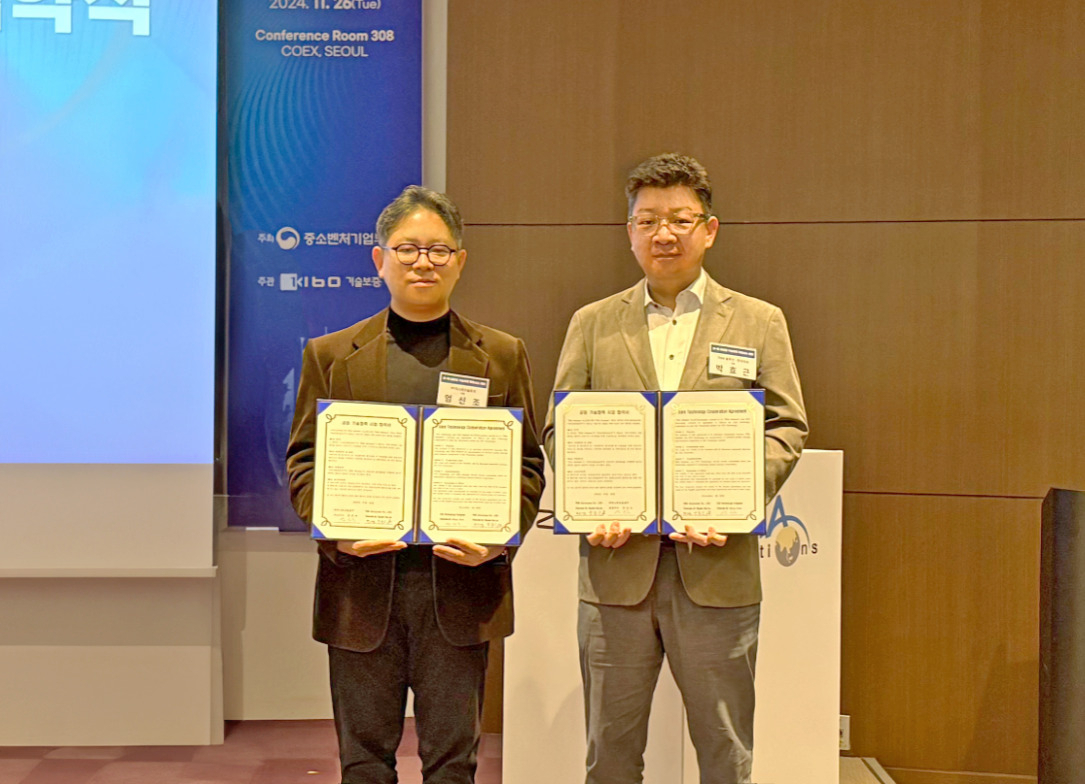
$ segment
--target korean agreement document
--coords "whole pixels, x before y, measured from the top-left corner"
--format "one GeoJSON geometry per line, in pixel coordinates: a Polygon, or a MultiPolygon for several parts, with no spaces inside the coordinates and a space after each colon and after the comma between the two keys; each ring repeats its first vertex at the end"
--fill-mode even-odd
{"type": "Polygon", "coordinates": [[[555,441],[555,532],[590,533],[600,524],[618,522],[638,533],[683,532],[687,524],[702,533],[713,527],[719,533],[750,533],[764,522],[764,391],[757,389],[670,392],[572,391],[554,393],[555,441]]]}
{"type": "Polygon", "coordinates": [[[313,538],[354,540],[391,539],[418,544],[441,543],[455,536],[480,544],[519,544],[523,411],[515,408],[460,408],[323,400],[318,403],[312,530],[313,538]]]}

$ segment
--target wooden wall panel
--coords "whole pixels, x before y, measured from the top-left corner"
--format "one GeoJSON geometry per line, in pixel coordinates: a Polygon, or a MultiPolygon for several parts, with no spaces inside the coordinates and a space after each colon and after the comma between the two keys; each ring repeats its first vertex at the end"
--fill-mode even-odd
{"type": "Polygon", "coordinates": [[[641,277],[623,226],[531,227],[486,227],[468,226],[464,237],[469,258],[452,304],[470,318],[523,337],[531,360],[540,426],[545,412],[562,343],[571,316],[581,306],[632,285],[641,277]]]}
{"type": "Polygon", "coordinates": [[[857,754],[876,757],[885,766],[1035,775],[1037,739],[1039,556],[1040,501],[1025,500],[849,495],[845,497],[843,596],[843,712],[852,714],[852,746],[857,754]]]}
{"type": "Polygon", "coordinates": [[[712,268],[737,289],[781,304],[789,318],[811,414],[812,445],[845,449],[847,490],[1041,496],[1050,485],[1085,488],[1085,423],[1065,412],[1085,408],[1085,307],[1085,222],[994,222],[990,223],[948,223],[725,227],[712,268]]]}
{"type": "MultiPolygon", "coordinates": [[[[854,224],[725,227],[705,266],[721,283],[781,305],[788,317],[812,423],[811,446],[846,450],[846,489],[862,491],[1041,496],[1050,485],[1085,488],[1085,422],[1064,412],[1085,410],[1085,355],[1080,346],[1085,330],[1085,222],[854,224]]],[[[548,395],[568,319],[578,307],[633,283],[640,275],[621,227],[476,227],[468,227],[469,262],[455,302],[468,315],[523,337],[528,345],[540,408],[548,395]]]]}
{"type": "Polygon", "coordinates": [[[890,767],[885,770],[892,778],[894,784],[1030,784],[1038,779],[1034,776],[1021,776],[968,772],[951,772],[898,768],[890,767]]]}
{"type": "Polygon", "coordinates": [[[739,221],[919,220],[1024,217],[1080,217],[1085,206],[1085,161],[1079,129],[1085,121],[1085,46],[1085,19],[1076,0],[903,0],[873,3],[856,0],[787,0],[770,4],[749,0],[691,0],[680,7],[646,1],[510,3],[499,0],[462,0],[450,4],[448,181],[450,190],[471,220],[482,223],[589,223],[622,221],[621,186],[630,165],[653,153],[676,148],[697,155],[716,178],[720,216],[739,221]]]}
{"type": "Polygon", "coordinates": [[[728,223],[706,266],[723,284],[782,305],[789,319],[812,422],[811,446],[845,449],[844,707],[851,715],[854,753],[879,757],[903,784],[970,784],[1027,781],[1035,774],[1039,497],[1050,484],[1085,489],[1085,427],[1077,414],[1085,403],[1085,142],[1085,6],[1078,0],[790,0],[691,0],[680,7],[641,0],[531,3],[463,0],[450,3],[448,185],[469,223],[470,264],[455,304],[467,314],[525,337],[533,361],[538,404],[544,408],[568,318],[577,307],[633,283],[639,275],[624,235],[622,189],[628,168],[649,154],[675,148],[698,156],[715,178],[717,212],[728,223]]]}
{"type": "Polygon", "coordinates": [[[478,223],[583,223],[624,216],[613,208],[613,173],[625,168],[611,142],[616,122],[618,0],[589,2],[506,3],[490,0],[449,3],[447,190],[468,220],[478,223]]]}
{"type": "Polygon", "coordinates": [[[1046,217],[1085,218],[1085,144],[1081,131],[1085,124],[1085,5],[1078,0],[1000,0],[983,4],[981,133],[983,190],[982,214],[987,217],[1041,218],[1046,217]]]}

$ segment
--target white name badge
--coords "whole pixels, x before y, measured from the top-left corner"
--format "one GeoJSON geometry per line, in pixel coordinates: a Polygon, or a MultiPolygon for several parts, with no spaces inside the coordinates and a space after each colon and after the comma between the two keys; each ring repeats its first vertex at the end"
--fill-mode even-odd
{"type": "Polygon", "coordinates": [[[755,380],[757,373],[757,349],[713,343],[710,347],[709,360],[709,374],[716,376],[726,376],[739,378],[747,380],[755,380]]]}
{"type": "Polygon", "coordinates": [[[445,372],[441,372],[437,400],[438,405],[447,406],[470,407],[487,407],[490,379],[445,372]]]}

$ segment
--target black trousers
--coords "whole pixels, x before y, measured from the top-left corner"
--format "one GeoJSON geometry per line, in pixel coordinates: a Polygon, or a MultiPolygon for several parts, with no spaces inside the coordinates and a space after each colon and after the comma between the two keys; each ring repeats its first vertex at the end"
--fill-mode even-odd
{"type": "Polygon", "coordinates": [[[396,751],[402,736],[408,686],[414,693],[414,710],[425,784],[473,784],[481,729],[481,716],[488,644],[462,647],[452,646],[441,633],[436,620],[431,563],[421,564],[397,565],[392,611],[386,637],[378,648],[365,654],[329,646],[331,692],[340,753],[343,784],[396,784],[396,751]]]}

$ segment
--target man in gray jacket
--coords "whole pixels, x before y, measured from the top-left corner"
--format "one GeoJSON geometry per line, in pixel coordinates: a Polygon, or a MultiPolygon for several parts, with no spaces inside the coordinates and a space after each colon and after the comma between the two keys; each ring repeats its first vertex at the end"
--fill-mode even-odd
{"type": "MultiPolygon", "coordinates": [[[[641,782],[651,700],[664,655],[681,690],[703,784],[749,783],[752,766],[754,683],[761,591],[756,535],[699,534],[691,528],[667,537],[635,535],[613,523],[581,539],[578,630],[587,720],[587,784],[636,784],[641,782]]],[[[633,252],[646,277],[631,288],[581,308],[572,318],[558,364],[555,389],[653,390],[764,389],[766,408],[766,502],[776,494],[798,459],[808,431],[800,386],[785,319],[778,307],[720,286],[703,271],[704,253],[714,244],[720,223],[711,213],[711,185],[703,166],[688,156],[664,154],[646,160],[631,172],[626,188],[629,205],[627,229],[633,252]],[[711,373],[708,358],[713,343],[755,351],[755,373],[732,376],[711,373]]],[[[553,460],[553,405],[543,432],[546,447],[553,460]]]]}

